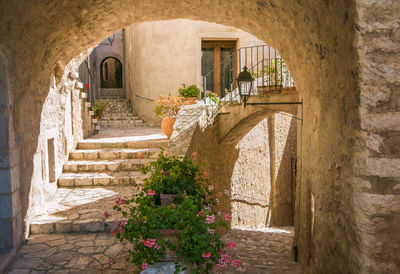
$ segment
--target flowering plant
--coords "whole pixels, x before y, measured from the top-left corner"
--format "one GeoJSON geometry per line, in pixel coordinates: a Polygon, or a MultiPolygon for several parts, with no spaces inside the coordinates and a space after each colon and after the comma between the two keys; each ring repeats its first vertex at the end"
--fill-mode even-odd
{"type": "Polygon", "coordinates": [[[206,92],[206,96],[208,99],[209,97],[211,101],[218,105],[219,105],[220,101],[219,103],[219,99],[217,95],[217,94],[211,91],[207,90],[206,92]]]}
{"type": "Polygon", "coordinates": [[[83,86],[80,90],[80,92],[88,92],[89,88],[90,87],[88,83],[86,83],[84,88],[83,86]]]}
{"type": "Polygon", "coordinates": [[[124,201],[117,200],[114,209],[120,212],[127,221],[121,221],[117,231],[110,231],[121,241],[126,240],[134,244],[132,249],[129,261],[144,270],[151,264],[164,258],[169,250],[175,251],[178,259],[176,263],[175,274],[184,269],[183,264],[192,266],[192,273],[208,273],[216,265],[219,269],[230,263],[234,267],[240,266],[240,260],[232,260],[227,250],[235,247],[236,243],[230,242],[226,245],[215,231],[218,226],[226,227],[230,216],[226,214],[224,220],[218,220],[217,214],[214,209],[217,204],[213,198],[212,188],[207,178],[207,173],[200,171],[199,165],[195,165],[187,158],[168,157],[161,151],[157,160],[142,169],[143,173],[152,173],[145,181],[138,194],[134,195],[130,200],[124,201]],[[159,198],[161,193],[177,194],[171,205],[161,206],[159,198]],[[163,232],[171,229],[179,232],[173,240],[163,232]]]}
{"type": "Polygon", "coordinates": [[[180,108],[183,104],[183,99],[182,97],[172,96],[166,96],[168,97],[162,96],[161,95],[159,100],[156,104],[153,111],[157,117],[176,117],[177,113],[179,112],[180,108]]]}

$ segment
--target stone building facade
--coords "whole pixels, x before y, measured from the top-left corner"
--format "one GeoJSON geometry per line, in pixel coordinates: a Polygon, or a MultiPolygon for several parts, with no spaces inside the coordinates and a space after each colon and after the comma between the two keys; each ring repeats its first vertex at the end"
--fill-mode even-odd
{"type": "MultiPolygon", "coordinates": [[[[399,273],[400,210],[398,137],[400,132],[399,97],[399,21],[400,4],[396,1],[361,0],[319,1],[236,0],[204,1],[172,1],[98,0],[90,2],[72,1],[42,1],[38,3],[3,0],[1,4],[0,33],[4,39],[0,42],[0,110],[1,128],[0,141],[2,158],[0,169],[5,176],[1,178],[1,203],[8,205],[0,207],[2,235],[12,235],[13,246],[18,247],[23,238],[23,219],[27,212],[34,171],[34,156],[40,143],[40,122],[44,103],[49,91],[51,76],[60,61],[66,64],[82,52],[118,30],[134,23],[182,18],[208,21],[243,29],[277,49],[287,63],[304,103],[301,156],[297,166],[299,176],[295,220],[295,241],[299,260],[306,268],[306,273],[399,273]]],[[[230,144],[218,144],[215,131],[195,132],[196,150],[219,151],[208,160],[214,163],[228,158],[228,163],[216,172],[212,172],[215,182],[225,182],[232,169],[231,157],[237,152],[230,144]]],[[[2,245],[7,242],[1,237],[2,245]]]]}

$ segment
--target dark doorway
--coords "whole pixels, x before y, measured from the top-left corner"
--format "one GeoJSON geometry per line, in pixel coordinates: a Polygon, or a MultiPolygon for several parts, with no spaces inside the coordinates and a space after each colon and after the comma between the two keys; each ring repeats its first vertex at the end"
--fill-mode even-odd
{"type": "Polygon", "coordinates": [[[102,61],[100,68],[101,80],[101,88],[122,88],[122,65],[120,61],[116,58],[112,57],[108,57],[102,61]]]}

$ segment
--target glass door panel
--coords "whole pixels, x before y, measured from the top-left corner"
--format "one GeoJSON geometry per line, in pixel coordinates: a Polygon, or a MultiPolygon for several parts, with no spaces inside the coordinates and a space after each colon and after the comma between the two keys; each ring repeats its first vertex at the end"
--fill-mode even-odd
{"type": "Polygon", "coordinates": [[[206,90],[214,91],[214,70],[213,72],[214,66],[214,49],[212,48],[202,48],[201,74],[202,76],[206,76],[204,80],[206,81],[205,86],[206,86],[206,90]]]}

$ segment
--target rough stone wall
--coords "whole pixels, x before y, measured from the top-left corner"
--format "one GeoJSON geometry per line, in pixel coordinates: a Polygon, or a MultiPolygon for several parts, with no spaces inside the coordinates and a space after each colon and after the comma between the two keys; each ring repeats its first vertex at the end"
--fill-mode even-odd
{"type": "MultiPolygon", "coordinates": [[[[130,0],[56,1],[0,0],[0,47],[4,53],[12,108],[10,118],[13,122],[15,146],[21,160],[17,168],[19,172],[12,176],[12,181],[21,186],[18,191],[21,202],[17,203],[16,210],[26,214],[33,171],[33,156],[37,151],[42,107],[49,90],[49,81],[58,61],[67,62],[89,47],[94,46],[116,31],[133,23],[181,18],[208,21],[235,27],[250,33],[274,47],[286,61],[297,88],[304,100],[304,119],[298,165],[299,177],[297,193],[295,243],[298,247],[300,263],[306,265],[308,273],[368,273],[368,269],[393,269],[398,272],[398,251],[393,243],[398,239],[400,232],[395,228],[398,221],[397,159],[393,156],[400,142],[397,138],[398,126],[397,66],[399,54],[392,49],[398,47],[396,20],[400,3],[396,1],[360,0],[319,1],[303,0],[224,0],[186,1],[164,0],[146,1],[130,0]],[[375,133],[383,138],[379,148],[382,154],[372,157],[358,148],[357,141],[364,149],[376,143],[375,133]],[[373,107],[366,112],[361,111],[367,94],[373,100],[383,100],[389,92],[390,103],[373,107]],[[392,242],[387,241],[389,234],[392,242]],[[361,186],[367,184],[366,190],[361,186]]],[[[233,169],[228,165],[238,157],[233,146],[216,144],[210,132],[210,143],[203,144],[205,151],[213,151],[219,155],[214,163],[220,170],[214,176],[227,188],[233,169]],[[228,160],[227,167],[222,166],[223,156],[228,160]]]]}
{"type": "Polygon", "coordinates": [[[25,218],[25,223],[27,227],[32,218],[41,211],[43,205],[55,192],[57,188],[57,179],[62,172],[63,164],[68,158],[69,152],[73,151],[78,143],[83,137],[87,137],[93,133],[93,126],[87,109],[87,105],[80,95],[80,90],[76,88],[77,81],[68,76],[70,71],[74,71],[77,67],[80,61],[85,57],[83,53],[80,57],[76,58],[64,67],[60,64],[56,74],[52,76],[52,81],[48,95],[45,100],[41,114],[40,131],[36,152],[33,157],[33,173],[29,195],[29,206],[25,218]]]}
{"type": "Polygon", "coordinates": [[[296,122],[290,117],[285,114],[275,114],[264,120],[257,125],[240,140],[236,147],[239,152],[238,158],[236,162],[231,180],[232,227],[237,228],[261,228],[269,226],[284,226],[293,224],[294,210],[294,184],[295,178],[293,172],[293,165],[297,155],[296,146],[296,139],[297,135],[296,126],[296,122]]]}
{"type": "Polygon", "coordinates": [[[352,182],[358,194],[354,196],[356,207],[354,213],[357,217],[355,223],[358,234],[359,249],[363,249],[363,255],[359,258],[362,272],[369,273],[400,273],[400,128],[400,1],[357,1],[358,18],[355,25],[357,32],[357,48],[359,53],[360,71],[360,105],[358,109],[361,121],[358,135],[354,171],[352,178],[352,182]]]}

